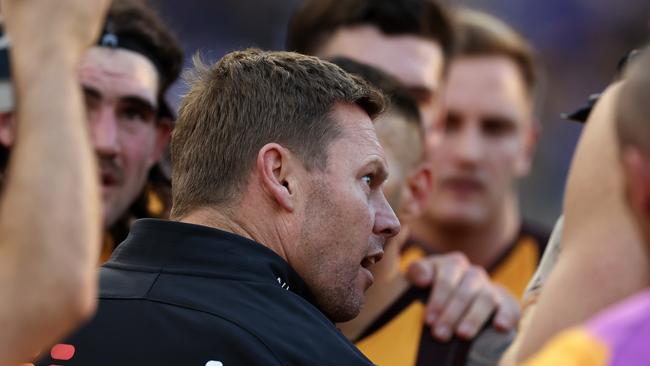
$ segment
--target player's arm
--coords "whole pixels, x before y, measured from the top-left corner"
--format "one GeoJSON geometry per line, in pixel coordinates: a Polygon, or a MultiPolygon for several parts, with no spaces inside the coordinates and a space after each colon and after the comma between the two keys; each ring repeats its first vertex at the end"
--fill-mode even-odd
{"type": "Polygon", "coordinates": [[[584,130],[575,155],[567,183],[564,208],[565,220],[562,241],[562,252],[541,293],[528,325],[520,330],[520,346],[513,358],[520,363],[537,351],[554,335],[560,331],[584,321],[601,309],[645,287],[650,279],[649,264],[622,195],[623,175],[619,165],[612,107],[616,91],[615,86],[609,88],[597,105],[584,130]]]}
{"type": "Polygon", "coordinates": [[[98,34],[108,2],[104,0],[1,0],[1,9],[12,44],[11,63],[17,103],[16,114],[16,143],[13,147],[0,207],[0,335],[0,365],[16,364],[30,357],[39,348],[59,338],[92,313],[95,306],[96,281],[95,268],[101,232],[99,187],[94,155],[91,149],[81,90],[77,80],[76,68],[84,50],[98,34]]]}
{"type": "Polygon", "coordinates": [[[564,220],[561,216],[557,221],[547,244],[544,254],[536,271],[529,283],[524,294],[522,302],[522,313],[520,321],[518,325],[519,334],[508,348],[500,360],[500,364],[503,366],[515,364],[515,355],[518,351],[523,337],[522,335],[526,333],[532,316],[535,310],[539,296],[550,274],[557,263],[562,247],[561,242],[561,238],[563,234],[564,220]]]}

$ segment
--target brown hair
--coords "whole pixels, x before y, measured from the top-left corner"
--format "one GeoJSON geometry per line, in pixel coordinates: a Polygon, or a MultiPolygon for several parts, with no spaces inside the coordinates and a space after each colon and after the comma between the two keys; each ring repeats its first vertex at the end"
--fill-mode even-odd
{"type": "Polygon", "coordinates": [[[356,103],[373,118],[384,109],[383,95],[360,79],[345,72],[337,66],[314,57],[288,52],[271,52],[249,49],[228,54],[211,67],[206,66],[195,56],[195,71],[188,76],[191,88],[181,104],[178,122],[172,137],[171,147],[172,161],[172,217],[180,217],[194,208],[209,205],[228,205],[241,194],[249,176],[259,149],[269,142],[279,142],[299,157],[307,169],[325,169],[327,165],[327,152],[329,144],[341,134],[340,126],[328,116],[336,102],[356,103]]]}
{"type": "Polygon", "coordinates": [[[424,128],[416,100],[411,95],[408,90],[395,78],[379,69],[369,65],[361,63],[345,57],[335,57],[327,60],[342,68],[342,69],[348,73],[359,76],[371,85],[379,90],[385,95],[389,105],[389,110],[403,116],[407,122],[415,126],[424,139],[424,128]]]}
{"type": "Polygon", "coordinates": [[[162,22],[146,0],[113,0],[107,16],[112,26],[112,31],[119,37],[127,37],[135,40],[146,48],[146,52],[154,58],[159,75],[160,82],[159,91],[159,97],[162,97],[172,83],[179,77],[183,61],[183,52],[179,43],[174,36],[162,22]]]}
{"type": "Polygon", "coordinates": [[[397,158],[400,166],[411,168],[420,163],[424,155],[425,132],[418,106],[416,101],[401,83],[390,75],[377,68],[343,57],[336,57],[328,60],[347,72],[362,78],[382,92],[388,101],[389,105],[384,113],[389,116],[391,121],[402,121],[397,125],[391,123],[390,137],[380,134],[381,127],[377,131],[383,145],[384,141],[393,146],[392,150],[397,158]],[[392,116],[398,116],[397,120],[392,116]],[[390,140],[382,140],[384,138],[390,140]]]}
{"type": "Polygon", "coordinates": [[[478,56],[502,56],[512,60],[518,67],[531,99],[533,102],[539,93],[538,65],[536,65],[534,51],[530,44],[519,34],[515,30],[499,19],[487,13],[465,8],[459,8],[454,11],[457,29],[457,56],[473,57],[478,56]]]}
{"type": "Polygon", "coordinates": [[[432,0],[306,0],[294,14],[289,24],[287,46],[288,50],[309,54],[315,54],[320,46],[338,29],[345,26],[368,25],[375,26],[385,34],[390,35],[412,35],[433,40],[439,43],[447,61],[453,53],[454,39],[453,26],[447,11],[439,4],[432,0]]]}

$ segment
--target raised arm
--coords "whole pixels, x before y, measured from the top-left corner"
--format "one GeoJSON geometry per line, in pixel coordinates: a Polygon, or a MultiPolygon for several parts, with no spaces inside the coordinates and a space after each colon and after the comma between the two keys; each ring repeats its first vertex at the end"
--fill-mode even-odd
{"type": "Polygon", "coordinates": [[[85,49],[97,37],[109,0],[1,0],[1,10],[12,45],[11,64],[17,103],[16,115],[16,141],[13,147],[0,206],[0,324],[0,365],[17,364],[31,357],[43,347],[59,338],[92,313],[95,306],[96,281],[95,268],[98,253],[101,227],[100,195],[94,155],[91,148],[80,86],[77,80],[76,68],[85,49]]]}
{"type": "Polygon", "coordinates": [[[541,348],[551,337],[560,331],[584,321],[606,307],[640,290],[648,285],[650,279],[649,266],[639,237],[634,227],[631,214],[625,206],[622,191],[623,178],[617,155],[617,146],[612,113],[612,104],[617,90],[615,84],[603,95],[586,126],[576,151],[567,184],[564,209],[564,232],[562,238],[562,251],[540,294],[535,308],[531,310],[530,318],[521,329],[516,344],[518,349],[509,351],[512,361],[519,363],[541,348]]]}

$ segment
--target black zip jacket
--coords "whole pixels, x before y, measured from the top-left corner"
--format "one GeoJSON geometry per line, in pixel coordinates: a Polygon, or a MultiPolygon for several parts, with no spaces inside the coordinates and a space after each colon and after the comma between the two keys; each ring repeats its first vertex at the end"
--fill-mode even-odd
{"type": "Polygon", "coordinates": [[[99,307],[95,318],[70,338],[55,346],[38,365],[89,366],[146,365],[221,366],[252,365],[372,365],[337,329],[332,322],[318,310],[305,283],[285,261],[269,249],[258,243],[230,233],[206,227],[163,220],[141,219],[133,225],[131,233],[101,270],[99,307]]]}

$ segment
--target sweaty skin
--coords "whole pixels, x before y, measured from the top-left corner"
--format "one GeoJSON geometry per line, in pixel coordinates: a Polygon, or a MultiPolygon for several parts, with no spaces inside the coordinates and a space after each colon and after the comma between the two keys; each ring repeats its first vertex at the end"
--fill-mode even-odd
{"type": "Polygon", "coordinates": [[[618,87],[614,84],[608,88],[592,113],[578,145],[567,182],[564,207],[564,232],[562,238],[562,252],[541,293],[536,307],[531,310],[530,321],[520,329],[519,338],[501,364],[509,364],[522,362],[538,350],[554,335],[564,329],[582,322],[606,307],[646,287],[650,281],[649,263],[640,238],[633,224],[631,213],[625,204],[624,196],[615,192],[623,192],[623,175],[619,160],[613,113],[613,105],[618,87]]]}

